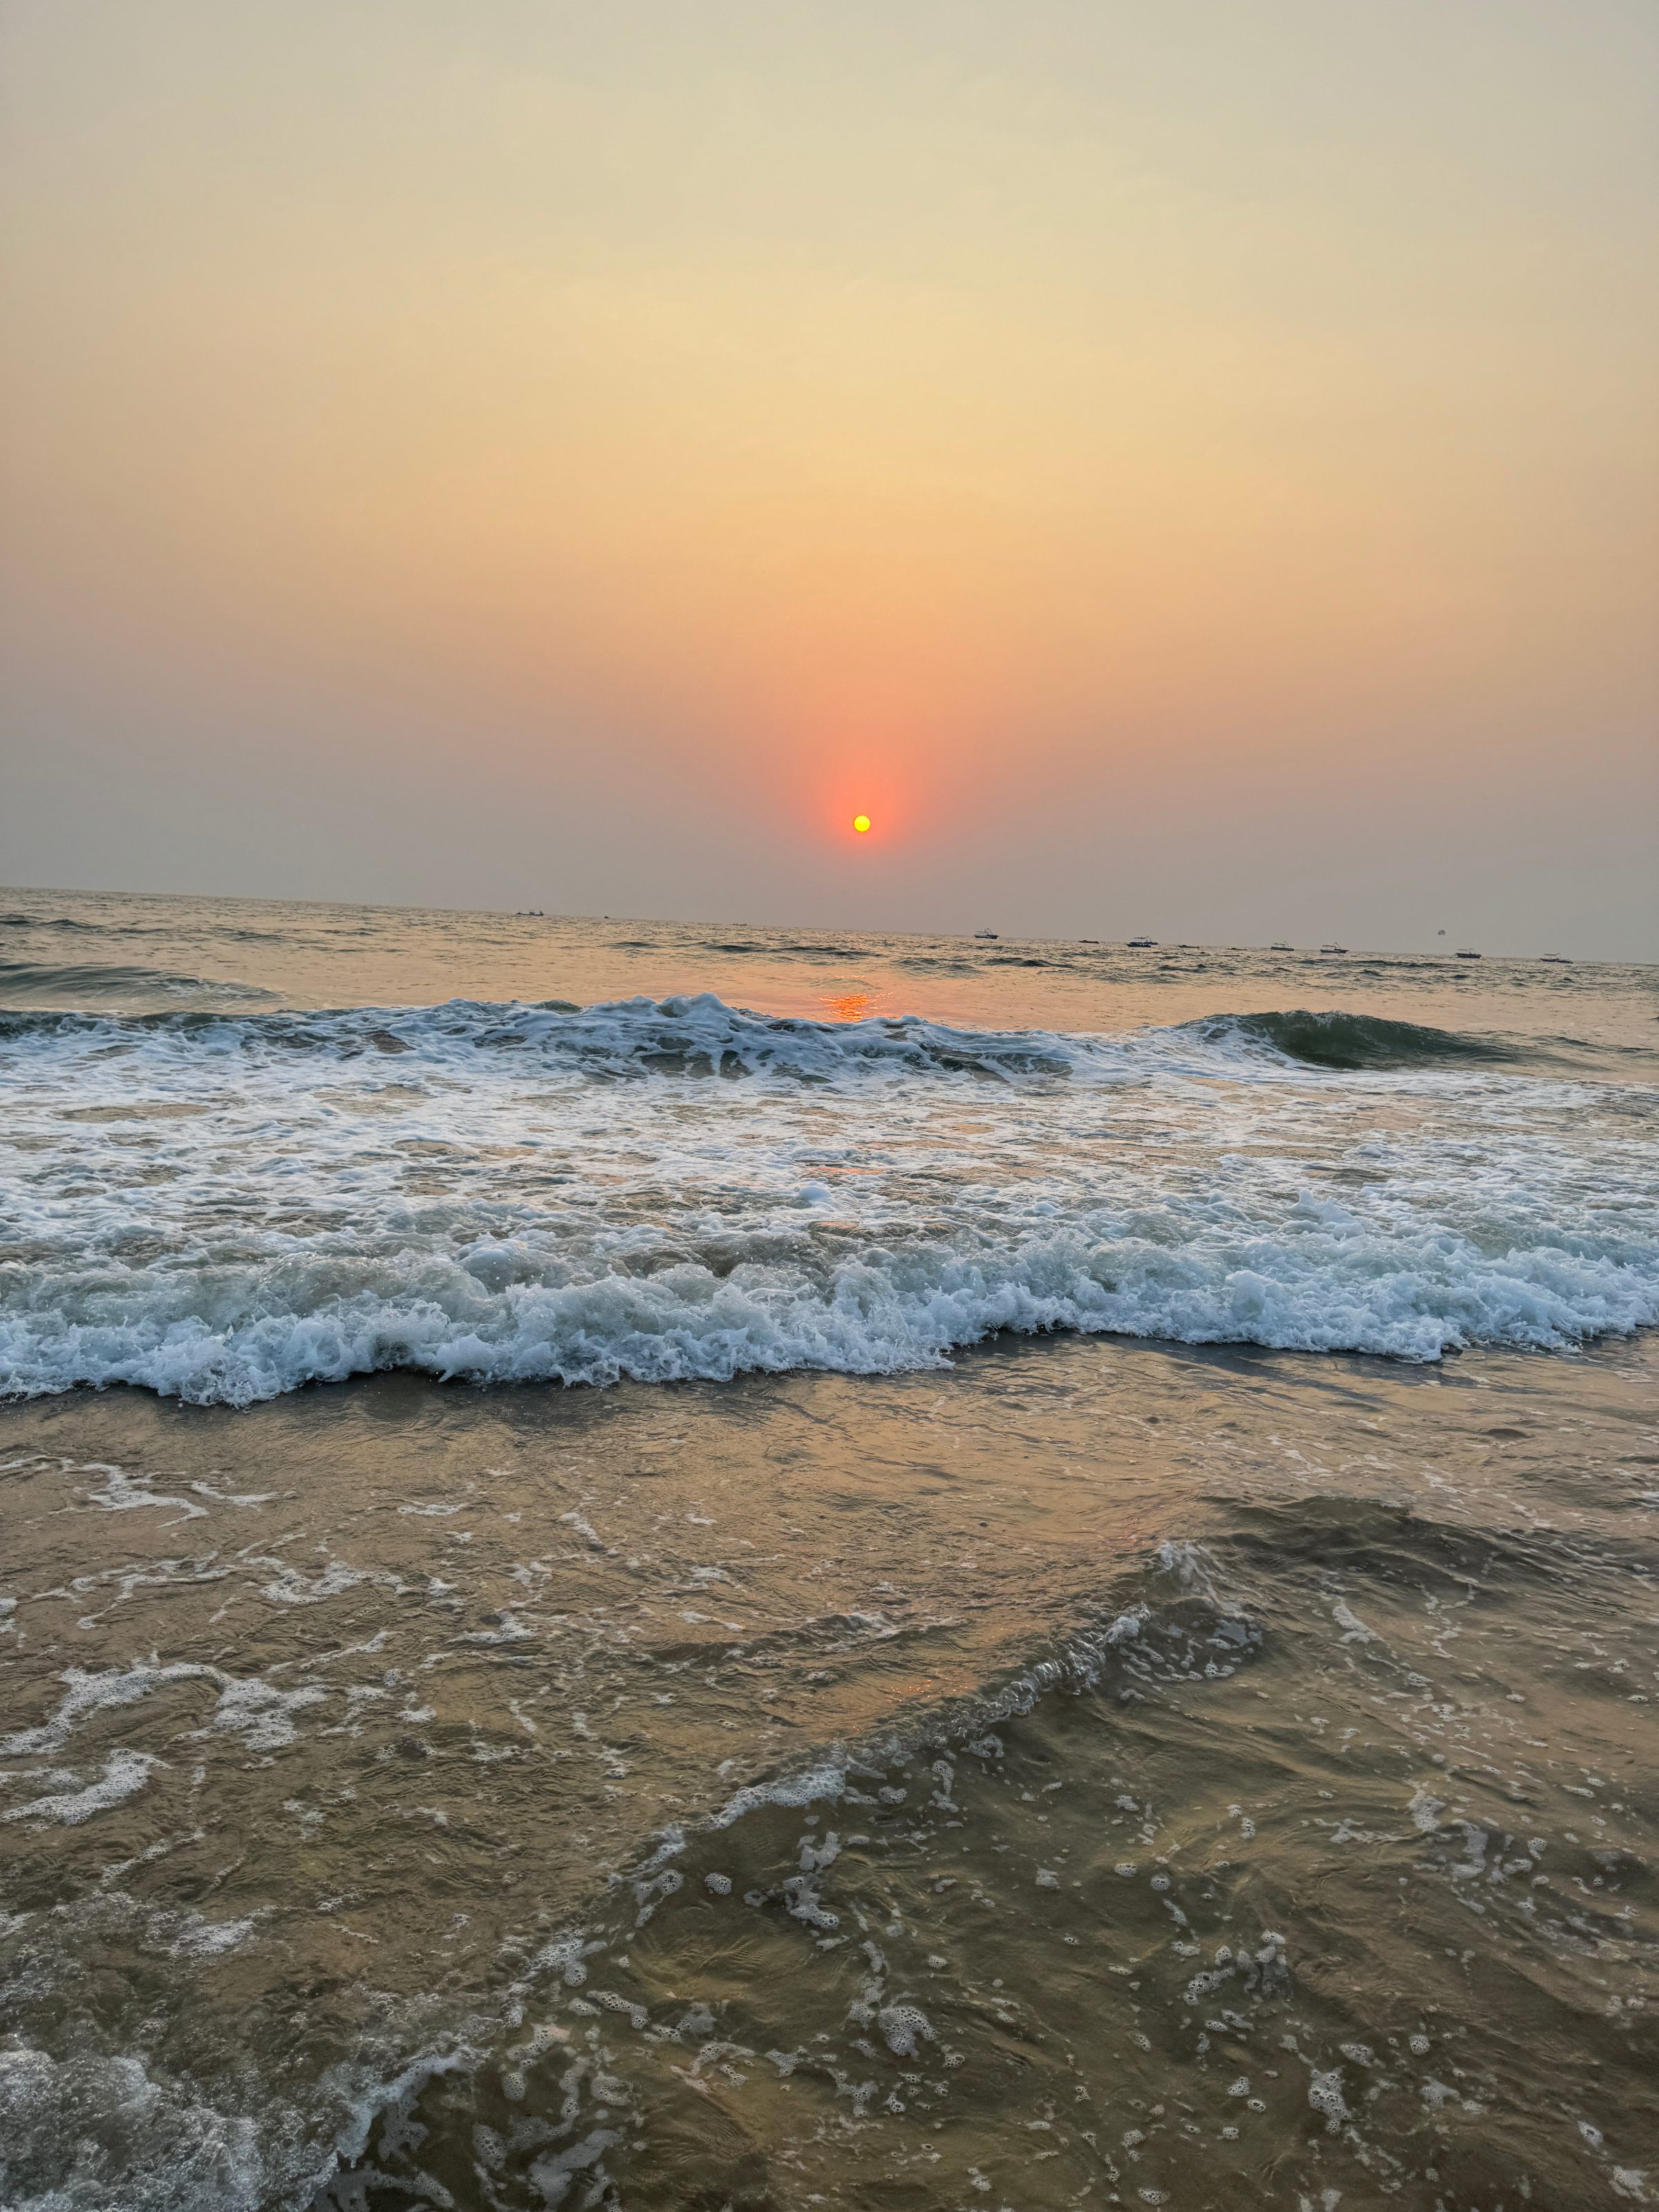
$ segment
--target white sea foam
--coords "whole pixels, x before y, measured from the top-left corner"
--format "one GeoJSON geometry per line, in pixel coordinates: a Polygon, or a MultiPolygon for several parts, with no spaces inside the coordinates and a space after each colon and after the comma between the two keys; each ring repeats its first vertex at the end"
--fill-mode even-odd
{"type": "Polygon", "coordinates": [[[105,1477],[102,1486],[86,1492],[87,1504],[103,1510],[119,1512],[153,1508],[177,1508],[177,1519],[205,1517],[208,1509],[182,1497],[159,1492],[149,1487],[149,1478],[141,1475],[136,1479],[125,1469],[113,1464],[90,1463],[85,1471],[105,1477]]]}
{"type": "Polygon", "coordinates": [[[118,2203],[125,2212],[180,2212],[180,2208],[212,2205],[220,2212],[251,2212],[270,2200],[273,2175],[258,2119],[221,2111],[183,2085],[153,2077],[139,2056],[99,2057],[88,2052],[62,2059],[19,2040],[0,2049],[0,2197],[16,2212],[105,2212],[118,2203]],[[78,2145],[81,2155],[71,2162],[63,2153],[64,2145],[78,2145]],[[37,2178],[48,2172],[58,2177],[43,2185],[37,2178]]]}
{"type": "MultiPolygon", "coordinates": [[[[708,997],[589,1007],[453,1006],[301,1017],[32,1018],[7,1039],[0,1097],[18,1168],[0,1167],[11,1241],[0,1243],[0,1389],[26,1395],[125,1381],[198,1401],[244,1402],[392,1365],[484,1381],[672,1381],[805,1367],[868,1374],[930,1366],[994,1332],[1060,1328],[1429,1359],[1469,1344],[1555,1348],[1659,1321],[1659,1170],[1650,1093],[1513,1074],[1473,1042],[1351,1016],[1228,1018],[1115,1038],[955,1030],[915,1019],[832,1024],[748,1015],[708,997]],[[208,1109],[105,1121],[137,1102],[208,1109]]],[[[111,1480],[96,1501],[116,1510],[183,1501],[111,1480]]]]}
{"type": "Polygon", "coordinates": [[[193,1912],[172,1917],[173,1924],[156,1930],[168,1956],[198,1959],[217,1958],[241,1947],[254,1933],[258,1925],[258,1915],[227,1921],[213,1921],[193,1912]]]}
{"type": "Polygon", "coordinates": [[[722,1830],[764,1804],[793,1808],[840,1798],[847,1788],[847,1770],[844,1762],[822,1764],[811,1769],[740,1789],[712,1819],[712,1826],[722,1830]]]}
{"type": "Polygon", "coordinates": [[[46,1778],[64,1785],[0,1813],[0,1821],[27,1820],[76,1826],[143,1789],[156,1762],[149,1754],[117,1749],[107,1757],[97,1778],[81,1784],[75,1777],[53,1774],[46,1778]]]}
{"type": "MultiPolygon", "coordinates": [[[[192,1732],[201,1737],[214,1730],[241,1734],[252,1750],[273,1750],[294,1741],[296,1732],[294,1715],[323,1701],[328,1692],[314,1685],[284,1692],[257,1675],[234,1676],[213,1666],[191,1662],[151,1663],[95,1674],[70,1668],[59,1679],[68,1686],[54,1712],[46,1722],[0,1740],[0,1757],[48,1756],[62,1751],[82,1724],[94,1715],[131,1705],[171,1685],[200,1680],[208,1683],[217,1693],[207,1727],[192,1732]]],[[[18,1817],[33,1808],[27,1807],[3,1817],[18,1817]]]]}
{"type": "Polygon", "coordinates": [[[216,1668],[188,1662],[142,1664],[95,1674],[70,1668],[59,1678],[68,1687],[50,1720],[0,1740],[0,1757],[50,1754],[64,1748],[82,1721],[96,1712],[134,1704],[163,1685],[202,1678],[221,1685],[228,1679],[216,1668]]]}
{"type": "Polygon", "coordinates": [[[323,1701],[327,1692],[312,1685],[286,1692],[255,1676],[225,1683],[210,1726],[242,1735],[250,1749],[259,1751],[276,1750],[295,1741],[296,1732],[294,1714],[323,1701]]]}

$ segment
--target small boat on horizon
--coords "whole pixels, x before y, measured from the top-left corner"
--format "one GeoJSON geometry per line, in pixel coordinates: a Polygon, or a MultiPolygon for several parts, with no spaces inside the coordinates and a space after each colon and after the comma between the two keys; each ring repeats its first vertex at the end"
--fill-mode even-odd
{"type": "Polygon", "coordinates": [[[1347,948],[1339,944],[1329,943],[1321,945],[1320,950],[1322,954],[1346,954],[1347,948]]]}
{"type": "Polygon", "coordinates": [[[1479,960],[1484,956],[1478,951],[1468,949],[1458,949],[1454,956],[1461,960],[1479,960]]]}
{"type": "Polygon", "coordinates": [[[973,933],[975,941],[998,941],[998,933],[986,929],[982,929],[973,933]]]}
{"type": "Polygon", "coordinates": [[[1155,947],[1158,941],[1148,937],[1141,936],[1127,940],[1130,949],[1147,949],[1155,947]]]}
{"type": "Polygon", "coordinates": [[[1573,964],[1570,957],[1557,955],[1539,956],[1540,964],[1573,964]]]}
{"type": "Polygon", "coordinates": [[[1269,949],[1277,952],[1291,951],[1295,950],[1294,946],[1287,943],[1277,941],[1271,945],[1269,949]]]}

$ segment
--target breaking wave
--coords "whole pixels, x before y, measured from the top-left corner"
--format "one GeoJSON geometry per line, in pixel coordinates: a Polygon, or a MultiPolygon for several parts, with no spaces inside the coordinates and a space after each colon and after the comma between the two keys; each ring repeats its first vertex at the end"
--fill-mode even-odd
{"type": "Polygon", "coordinates": [[[676,1381],[812,1368],[866,1375],[929,1367],[995,1334],[1063,1330],[1429,1359],[1476,1344],[1553,1350],[1659,1322],[1659,1195],[1648,1097],[1507,1073],[1502,1051],[1449,1033],[1344,1014],[1228,1017],[1115,1037],[959,1029],[914,1018],[838,1023],[759,1016],[707,996],[578,1006],[556,1002],[294,1013],[0,1014],[0,1083],[9,1134],[25,1147],[0,1245],[0,1392],[27,1395],[121,1382],[198,1401],[251,1402],[314,1382],[398,1366],[478,1382],[676,1381]]]}
{"type": "Polygon", "coordinates": [[[198,1403],[246,1404],[315,1382],[398,1367],[479,1382],[728,1380],[743,1372],[813,1370],[871,1375],[949,1364],[950,1352],[998,1334],[1067,1330],[1313,1352],[1353,1351],[1421,1360],[1477,1344],[1556,1349],[1659,1322],[1659,1257],[1589,1249],[1546,1226],[1530,1248],[1492,1256],[1438,1227],[1395,1240],[1310,1218],[1274,1241],[1169,1247],[1145,1237],[1062,1230],[1046,1238],[919,1243],[901,1252],[853,1249],[842,1256],[760,1237],[662,1257],[654,1273],[609,1265],[533,1233],[446,1253],[424,1237],[331,1237],[285,1254],[281,1238],[206,1239],[195,1259],[137,1267],[105,1253],[4,1271],[0,1284],[0,1393],[31,1395],[124,1382],[198,1403]]]}
{"type": "MultiPolygon", "coordinates": [[[[810,1083],[875,1074],[1054,1078],[1103,1064],[1102,1043],[1043,1031],[987,1031],[953,1028],[912,1016],[843,1023],[763,1015],[729,1006],[711,994],[655,1000],[644,997],[582,1008],[568,1001],[493,1004],[457,1000],[438,1007],[371,1007],[310,1013],[152,1013],[128,1019],[69,1011],[0,1021],[0,1036],[67,1043],[119,1042],[125,1033],[157,1046],[250,1056],[310,1053],[350,1060],[371,1051],[450,1063],[506,1054],[552,1063],[593,1079],[767,1076],[810,1083]]],[[[97,972],[148,975],[148,970],[97,972]]]]}
{"type": "MultiPolygon", "coordinates": [[[[151,1011],[129,1018],[72,1010],[0,1018],[0,1037],[89,1038],[95,1030],[114,1043],[122,1027],[207,1051],[316,1053],[349,1059],[371,1051],[448,1060],[511,1052],[603,1078],[762,1076],[815,1083],[876,1075],[979,1076],[996,1079],[1123,1079],[1196,1052],[1218,1073],[1248,1073],[1250,1062],[1274,1061],[1346,1073],[1461,1063],[1513,1064],[1521,1055],[1510,1042],[1352,1012],[1277,1012],[1224,1015],[1118,1036],[964,1029],[913,1016],[876,1016],[849,1022],[757,1014],[706,994],[657,1000],[644,997],[581,1007],[570,1001],[482,1003],[256,1014],[200,1008],[151,1011]]],[[[51,968],[0,963],[0,997],[90,998],[217,993],[230,1000],[269,997],[246,984],[208,982],[141,968],[51,968]]]]}

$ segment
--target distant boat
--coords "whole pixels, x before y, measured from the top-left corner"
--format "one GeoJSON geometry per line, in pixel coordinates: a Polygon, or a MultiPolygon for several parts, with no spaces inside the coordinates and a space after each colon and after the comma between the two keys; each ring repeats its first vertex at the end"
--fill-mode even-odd
{"type": "Polygon", "coordinates": [[[1346,954],[1347,948],[1339,944],[1328,943],[1319,947],[1322,954],[1346,954]]]}
{"type": "Polygon", "coordinates": [[[1468,949],[1460,949],[1455,953],[1455,957],[1462,960],[1479,960],[1483,957],[1480,951],[1468,949]]]}
{"type": "Polygon", "coordinates": [[[988,930],[980,930],[974,933],[975,940],[992,941],[998,941],[998,933],[988,930]]]}
{"type": "Polygon", "coordinates": [[[1158,941],[1148,937],[1141,936],[1127,940],[1130,949],[1147,949],[1155,947],[1158,941]]]}
{"type": "Polygon", "coordinates": [[[1277,952],[1291,951],[1295,950],[1294,946],[1287,943],[1280,942],[1275,942],[1268,948],[1277,952]]]}
{"type": "Polygon", "coordinates": [[[1099,945],[1101,941],[1091,939],[1078,940],[1080,944],[1092,946],[1099,945]]]}
{"type": "Polygon", "coordinates": [[[1570,957],[1555,955],[1539,956],[1540,964],[1573,964],[1570,957]]]}

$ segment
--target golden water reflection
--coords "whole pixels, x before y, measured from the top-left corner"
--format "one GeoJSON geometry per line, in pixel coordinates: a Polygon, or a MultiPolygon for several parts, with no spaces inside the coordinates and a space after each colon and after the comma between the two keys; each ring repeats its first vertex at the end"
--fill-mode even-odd
{"type": "Polygon", "coordinates": [[[846,994],[825,996],[821,1002],[824,1012],[833,1020],[856,1021],[865,1018],[875,1010],[879,994],[867,990],[846,994]]]}

